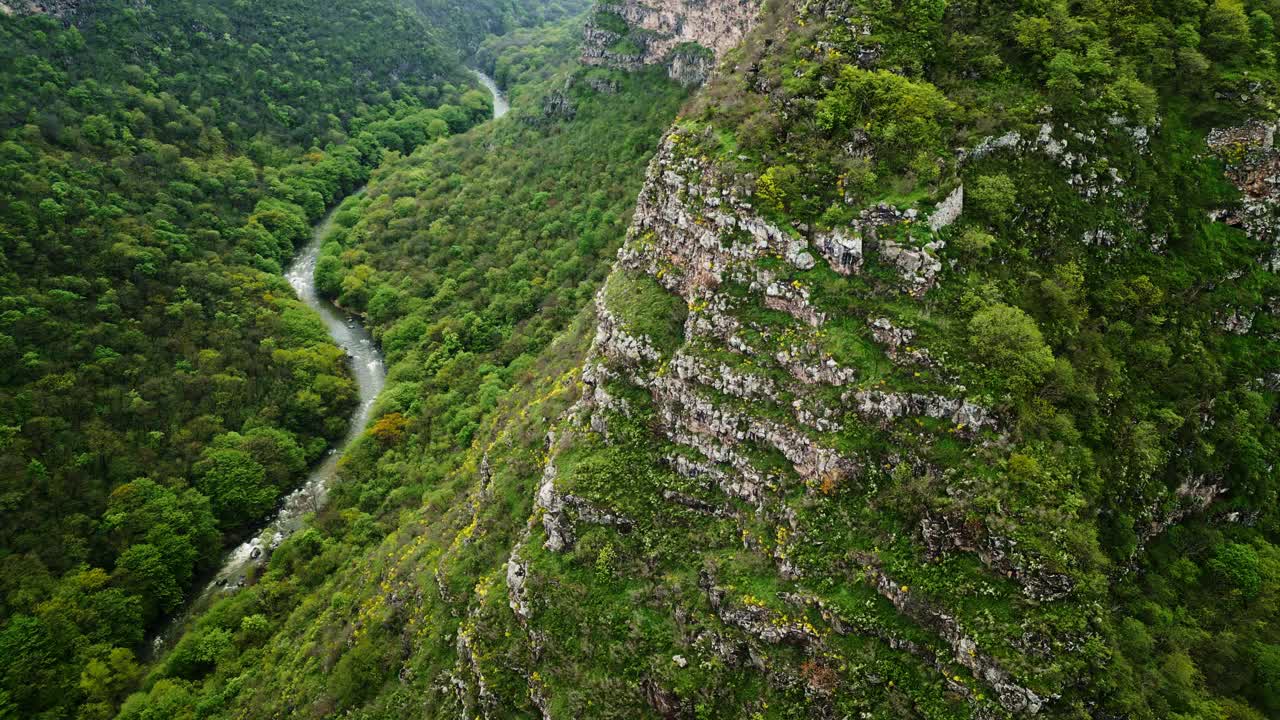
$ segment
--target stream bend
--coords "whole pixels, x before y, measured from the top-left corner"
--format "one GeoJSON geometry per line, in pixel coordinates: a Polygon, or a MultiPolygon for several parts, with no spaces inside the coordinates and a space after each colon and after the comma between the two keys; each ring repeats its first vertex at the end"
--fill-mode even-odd
{"type": "MultiPolygon", "coordinates": [[[[385,384],[386,371],[382,353],[360,318],[340,308],[319,294],[315,282],[315,271],[324,240],[331,231],[338,208],[334,207],[314,226],[309,243],[300,250],[284,274],[302,302],[318,314],[331,338],[346,352],[352,374],[358,386],[359,403],[352,415],[346,434],[311,471],[302,485],[285,497],[277,513],[248,540],[227,553],[222,565],[213,578],[187,606],[185,610],[154,637],[150,649],[155,657],[164,651],[195,611],[208,605],[216,595],[243,587],[254,571],[285,538],[302,527],[305,516],[322,508],[327,498],[329,487],[337,472],[338,463],[346,447],[363,433],[375,403],[385,384]]],[[[509,110],[508,102],[492,78],[480,71],[470,70],[493,97],[494,119],[502,118],[509,110]]]]}

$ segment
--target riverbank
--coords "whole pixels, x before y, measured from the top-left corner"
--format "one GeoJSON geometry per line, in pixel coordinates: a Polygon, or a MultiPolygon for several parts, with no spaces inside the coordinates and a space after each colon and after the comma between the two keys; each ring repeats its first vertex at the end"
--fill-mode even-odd
{"type": "MultiPolygon", "coordinates": [[[[317,313],[333,341],[345,351],[359,394],[359,405],[353,410],[345,437],[330,449],[298,488],[285,497],[277,513],[248,539],[227,553],[222,565],[209,581],[187,604],[182,613],[153,638],[149,648],[153,657],[163,654],[194,615],[206,608],[223,593],[232,592],[250,583],[256,569],[268,561],[272,550],[304,525],[306,516],[321,509],[324,505],[344,450],[363,433],[386,380],[386,366],[380,349],[360,317],[345,310],[320,294],[315,283],[315,270],[325,238],[330,234],[339,204],[313,226],[310,241],[298,253],[284,274],[301,301],[317,313]]],[[[499,119],[509,112],[509,105],[493,79],[474,68],[473,72],[494,98],[493,119],[499,119]]]]}

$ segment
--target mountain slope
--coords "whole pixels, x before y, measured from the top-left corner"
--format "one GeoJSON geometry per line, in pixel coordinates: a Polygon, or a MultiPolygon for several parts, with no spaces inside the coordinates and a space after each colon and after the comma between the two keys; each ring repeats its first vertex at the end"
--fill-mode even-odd
{"type": "Polygon", "coordinates": [[[1274,706],[1275,599],[1276,323],[1269,104],[1271,27],[1251,36],[1211,31],[1200,50],[1160,36],[1159,27],[1204,28],[1246,9],[1219,3],[1204,12],[1169,8],[1071,9],[1064,5],[908,3],[901,7],[829,2],[768,4],[749,39],[662,142],[617,266],[597,301],[598,325],[581,401],[554,434],[529,535],[513,552],[506,583],[513,613],[475,654],[492,657],[517,636],[535,697],[548,716],[639,715],[790,716],[935,717],[1260,715],[1274,706]]]}
{"type": "MultiPolygon", "coordinates": [[[[655,71],[636,75],[576,67],[581,19],[490,38],[482,49],[509,88],[514,110],[503,119],[386,163],[362,194],[341,205],[319,266],[320,283],[345,306],[361,311],[386,352],[389,379],[366,437],[349,449],[328,507],[272,554],[263,575],[204,614],[124,706],[122,718],[160,718],[204,708],[216,717],[399,717],[408,711],[452,717],[475,701],[449,679],[470,667],[454,640],[481,599],[476,590],[479,573],[499,572],[532,507],[545,429],[570,403],[591,327],[585,309],[620,243],[648,160],[686,92],[655,71]]],[[[523,681],[519,674],[506,676],[514,691],[523,681]]]]}

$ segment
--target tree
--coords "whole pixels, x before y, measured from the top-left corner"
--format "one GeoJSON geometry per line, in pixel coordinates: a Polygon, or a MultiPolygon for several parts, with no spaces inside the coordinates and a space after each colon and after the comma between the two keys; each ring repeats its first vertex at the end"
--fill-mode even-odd
{"type": "Polygon", "coordinates": [[[829,132],[843,134],[858,130],[866,132],[882,153],[894,157],[913,157],[922,150],[938,154],[943,146],[943,122],[955,107],[933,84],[913,80],[885,70],[868,71],[854,66],[845,66],[841,71],[833,88],[818,103],[815,116],[819,127],[829,132]]]}
{"type": "Polygon", "coordinates": [[[1009,219],[1017,202],[1017,187],[1006,174],[978,176],[966,189],[966,199],[995,223],[1002,223],[1009,219]]]}
{"type": "Polygon", "coordinates": [[[1018,308],[1002,304],[994,304],[976,312],[969,323],[970,342],[975,355],[1015,392],[1024,390],[1038,383],[1054,365],[1054,357],[1034,319],[1018,308]]]}
{"type": "Polygon", "coordinates": [[[1211,57],[1223,60],[1229,60],[1248,50],[1250,38],[1250,24],[1241,0],[1215,0],[1206,13],[1203,26],[1210,31],[1204,42],[1204,48],[1211,57]]]}
{"type": "Polygon", "coordinates": [[[1280,644],[1275,644],[1260,642],[1254,642],[1252,649],[1255,671],[1258,682],[1255,692],[1260,705],[1272,713],[1280,713],[1280,644]]]}
{"type": "Polygon", "coordinates": [[[265,468],[246,452],[238,449],[223,448],[207,451],[196,467],[198,477],[197,486],[209,499],[214,512],[224,526],[238,526],[262,516],[271,508],[275,498],[275,490],[267,481],[265,468]]]}
{"type": "Polygon", "coordinates": [[[1262,578],[1258,554],[1252,546],[1235,543],[1227,543],[1217,547],[1214,556],[1208,561],[1208,566],[1218,577],[1247,598],[1255,597],[1262,588],[1262,578]]]}
{"type": "Polygon", "coordinates": [[[382,416],[370,429],[368,433],[377,440],[384,447],[392,446],[398,443],[408,428],[410,420],[397,412],[382,416]]]}
{"type": "Polygon", "coordinates": [[[199,678],[214,668],[220,660],[227,656],[233,651],[234,642],[230,631],[223,628],[212,628],[204,627],[196,630],[183,637],[167,659],[166,666],[167,673],[174,676],[190,679],[199,678]]]}
{"type": "Polygon", "coordinates": [[[0,681],[12,700],[20,707],[37,707],[47,704],[63,691],[65,678],[60,677],[60,667],[64,654],[71,648],[59,647],[45,623],[33,617],[22,615],[15,615],[0,630],[0,667],[4,668],[0,681]]]}
{"type": "Polygon", "coordinates": [[[978,228],[970,227],[964,233],[952,240],[952,245],[963,254],[970,257],[977,257],[984,254],[996,244],[996,238],[990,234],[978,228]]]}
{"type": "Polygon", "coordinates": [[[329,688],[342,708],[348,708],[359,705],[377,691],[384,681],[384,657],[379,645],[366,638],[347,650],[334,668],[329,681],[329,688]]]}
{"type": "Polygon", "coordinates": [[[116,551],[121,552],[135,543],[147,543],[160,550],[173,576],[183,585],[189,581],[200,559],[211,560],[220,540],[216,523],[208,498],[190,488],[179,495],[147,478],[140,478],[113,490],[103,517],[103,527],[116,551]]]}
{"type": "MultiPolygon", "coordinates": [[[[249,430],[242,435],[235,434],[238,448],[248,453],[264,470],[267,481],[279,489],[287,488],[290,482],[306,469],[306,456],[304,451],[298,444],[294,435],[283,429],[267,426],[261,426],[249,430]]],[[[220,444],[215,439],[215,445],[220,444]]]]}
{"type": "Polygon", "coordinates": [[[136,682],[141,673],[131,650],[123,648],[113,648],[103,657],[91,659],[82,670],[79,686],[92,701],[113,707],[136,682]]]}
{"type": "Polygon", "coordinates": [[[113,579],[119,586],[143,599],[145,617],[152,620],[161,612],[171,612],[182,604],[182,591],[160,550],[150,544],[138,544],[130,547],[117,558],[113,579]]]}

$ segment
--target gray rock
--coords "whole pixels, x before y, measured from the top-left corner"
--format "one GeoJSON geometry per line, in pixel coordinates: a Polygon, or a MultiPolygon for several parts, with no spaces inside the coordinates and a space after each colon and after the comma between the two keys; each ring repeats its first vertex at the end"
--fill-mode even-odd
{"type": "Polygon", "coordinates": [[[863,245],[861,237],[848,235],[844,231],[837,230],[819,234],[815,239],[815,244],[818,250],[827,260],[832,269],[839,274],[848,276],[858,271],[861,267],[863,259],[863,245]]]}
{"type": "Polygon", "coordinates": [[[935,247],[935,243],[931,243],[923,248],[914,248],[900,244],[895,241],[885,239],[880,244],[880,259],[896,268],[907,286],[907,291],[914,296],[921,296],[935,285],[937,275],[942,269],[941,262],[930,253],[935,247]]]}
{"type": "Polygon", "coordinates": [[[964,188],[961,184],[946,197],[936,208],[934,212],[930,217],[928,223],[931,230],[937,232],[958,220],[963,211],[964,203],[964,188]]]}

